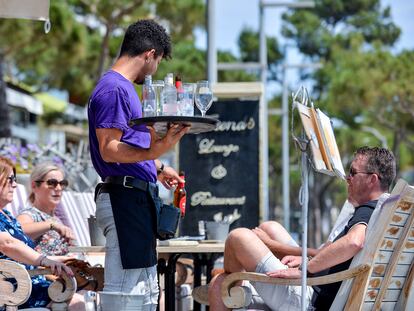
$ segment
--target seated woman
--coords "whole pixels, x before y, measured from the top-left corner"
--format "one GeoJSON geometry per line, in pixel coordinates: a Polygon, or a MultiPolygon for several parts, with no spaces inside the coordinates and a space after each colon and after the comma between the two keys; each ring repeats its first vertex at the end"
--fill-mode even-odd
{"type": "Polygon", "coordinates": [[[68,181],[64,177],[64,173],[61,168],[52,163],[43,163],[36,166],[33,170],[30,177],[31,181],[31,192],[29,196],[29,206],[22,210],[17,218],[21,225],[25,234],[34,240],[36,244],[35,250],[47,255],[64,255],[68,254],[68,247],[73,245],[74,235],[72,229],[64,225],[60,219],[55,216],[55,209],[61,200],[62,192],[68,185],[68,181]]]}
{"type": "MultiPolygon", "coordinates": [[[[37,266],[50,267],[54,274],[59,275],[64,271],[69,275],[73,276],[71,269],[62,263],[69,257],[57,256],[52,256],[48,257],[35,251],[33,241],[23,232],[20,223],[7,211],[3,208],[13,200],[13,195],[16,185],[15,168],[10,160],[0,156],[0,259],[6,259],[18,262],[24,264],[27,270],[32,270],[37,266]]],[[[50,301],[47,291],[49,283],[43,276],[32,277],[32,290],[31,295],[27,302],[21,306],[26,308],[35,307],[46,307],[50,301]]],[[[83,296],[76,293],[69,306],[69,310],[84,310],[83,296]]]]}

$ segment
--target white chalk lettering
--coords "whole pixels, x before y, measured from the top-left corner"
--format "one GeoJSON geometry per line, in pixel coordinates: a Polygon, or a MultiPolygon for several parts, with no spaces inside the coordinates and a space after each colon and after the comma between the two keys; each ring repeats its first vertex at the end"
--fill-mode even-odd
{"type": "Polygon", "coordinates": [[[216,179],[220,179],[224,178],[227,174],[227,169],[221,164],[213,168],[211,172],[211,176],[216,179]]]}
{"type": "Polygon", "coordinates": [[[211,192],[204,192],[200,191],[195,193],[191,196],[191,206],[195,206],[200,205],[204,206],[215,205],[241,205],[245,204],[246,198],[246,196],[238,197],[219,198],[214,196],[212,196],[211,192]]]}
{"type": "Polygon", "coordinates": [[[231,131],[236,132],[240,131],[251,130],[255,127],[255,122],[254,120],[251,116],[246,122],[247,117],[244,121],[223,121],[218,123],[216,128],[215,131],[223,132],[226,131],[231,131]]]}
{"type": "Polygon", "coordinates": [[[198,153],[200,154],[221,153],[222,153],[224,157],[230,156],[229,155],[233,152],[238,152],[240,148],[239,147],[238,145],[228,144],[230,145],[214,145],[215,141],[214,139],[211,140],[206,138],[200,141],[199,145],[199,149],[198,153]]]}

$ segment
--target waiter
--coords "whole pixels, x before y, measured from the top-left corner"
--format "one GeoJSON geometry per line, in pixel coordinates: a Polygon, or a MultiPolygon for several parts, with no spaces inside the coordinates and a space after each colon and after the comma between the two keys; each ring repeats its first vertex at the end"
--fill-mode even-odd
{"type": "Polygon", "coordinates": [[[128,124],[130,120],[142,117],[142,107],[138,96],[134,88],[134,84],[142,84],[146,75],[154,75],[162,58],[171,58],[171,40],[163,27],[151,20],[141,20],[129,26],[125,34],[118,58],[112,68],[101,77],[91,96],[88,107],[90,151],[93,164],[104,183],[99,185],[96,192],[97,220],[106,238],[105,273],[104,292],[121,292],[125,294],[145,294],[144,310],[156,310],[158,296],[158,288],[156,268],[156,247],[157,217],[154,202],[158,198],[157,178],[168,189],[183,181],[173,168],[166,166],[157,159],[177,144],[188,129],[176,126],[171,127],[164,138],[159,139],[152,128],[143,126],[137,129],[131,129],[128,124]]]}

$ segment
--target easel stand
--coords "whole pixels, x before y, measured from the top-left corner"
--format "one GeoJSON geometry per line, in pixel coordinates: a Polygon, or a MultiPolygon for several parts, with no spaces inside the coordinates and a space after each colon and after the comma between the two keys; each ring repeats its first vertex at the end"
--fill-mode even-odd
{"type": "Polygon", "coordinates": [[[309,147],[311,142],[310,137],[306,136],[305,131],[302,131],[300,138],[294,135],[293,126],[293,111],[297,108],[297,104],[301,104],[307,106],[309,100],[309,96],[307,91],[304,87],[300,87],[296,94],[292,94],[293,99],[292,116],[292,135],[295,142],[301,153],[301,186],[299,194],[299,202],[302,208],[302,262],[301,285],[301,310],[306,311],[307,285],[307,251],[308,220],[309,185],[308,155],[309,147]]]}
{"type": "Polygon", "coordinates": [[[308,187],[309,173],[308,165],[312,165],[315,171],[321,173],[331,176],[336,176],[345,180],[345,174],[340,157],[333,130],[331,121],[328,116],[318,109],[314,108],[313,103],[309,101],[309,96],[307,91],[304,87],[300,87],[296,94],[292,94],[293,99],[292,116],[292,135],[301,152],[301,181],[302,183],[299,196],[299,200],[302,208],[302,271],[301,278],[302,294],[301,301],[302,311],[306,311],[306,296],[307,288],[306,284],[307,270],[307,242],[308,220],[308,211],[309,191],[308,187]],[[297,108],[303,127],[301,138],[297,138],[293,133],[293,111],[297,108]]]}
{"type": "Polygon", "coordinates": [[[301,285],[301,310],[306,311],[306,305],[307,287],[306,283],[307,279],[307,244],[308,222],[308,212],[309,192],[308,183],[309,179],[308,164],[308,155],[307,153],[309,144],[309,140],[305,138],[305,135],[302,135],[302,138],[295,140],[301,152],[301,182],[302,182],[299,195],[299,201],[301,205],[302,209],[302,262],[301,285]]]}

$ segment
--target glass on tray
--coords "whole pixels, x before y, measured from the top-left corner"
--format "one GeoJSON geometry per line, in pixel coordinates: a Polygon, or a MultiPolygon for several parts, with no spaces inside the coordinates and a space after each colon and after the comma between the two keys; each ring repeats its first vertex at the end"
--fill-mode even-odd
{"type": "Polygon", "coordinates": [[[202,115],[202,117],[205,117],[207,111],[211,106],[213,99],[213,94],[210,85],[209,81],[205,80],[201,81],[198,81],[197,84],[195,98],[195,102],[197,107],[200,111],[202,115]]]}

